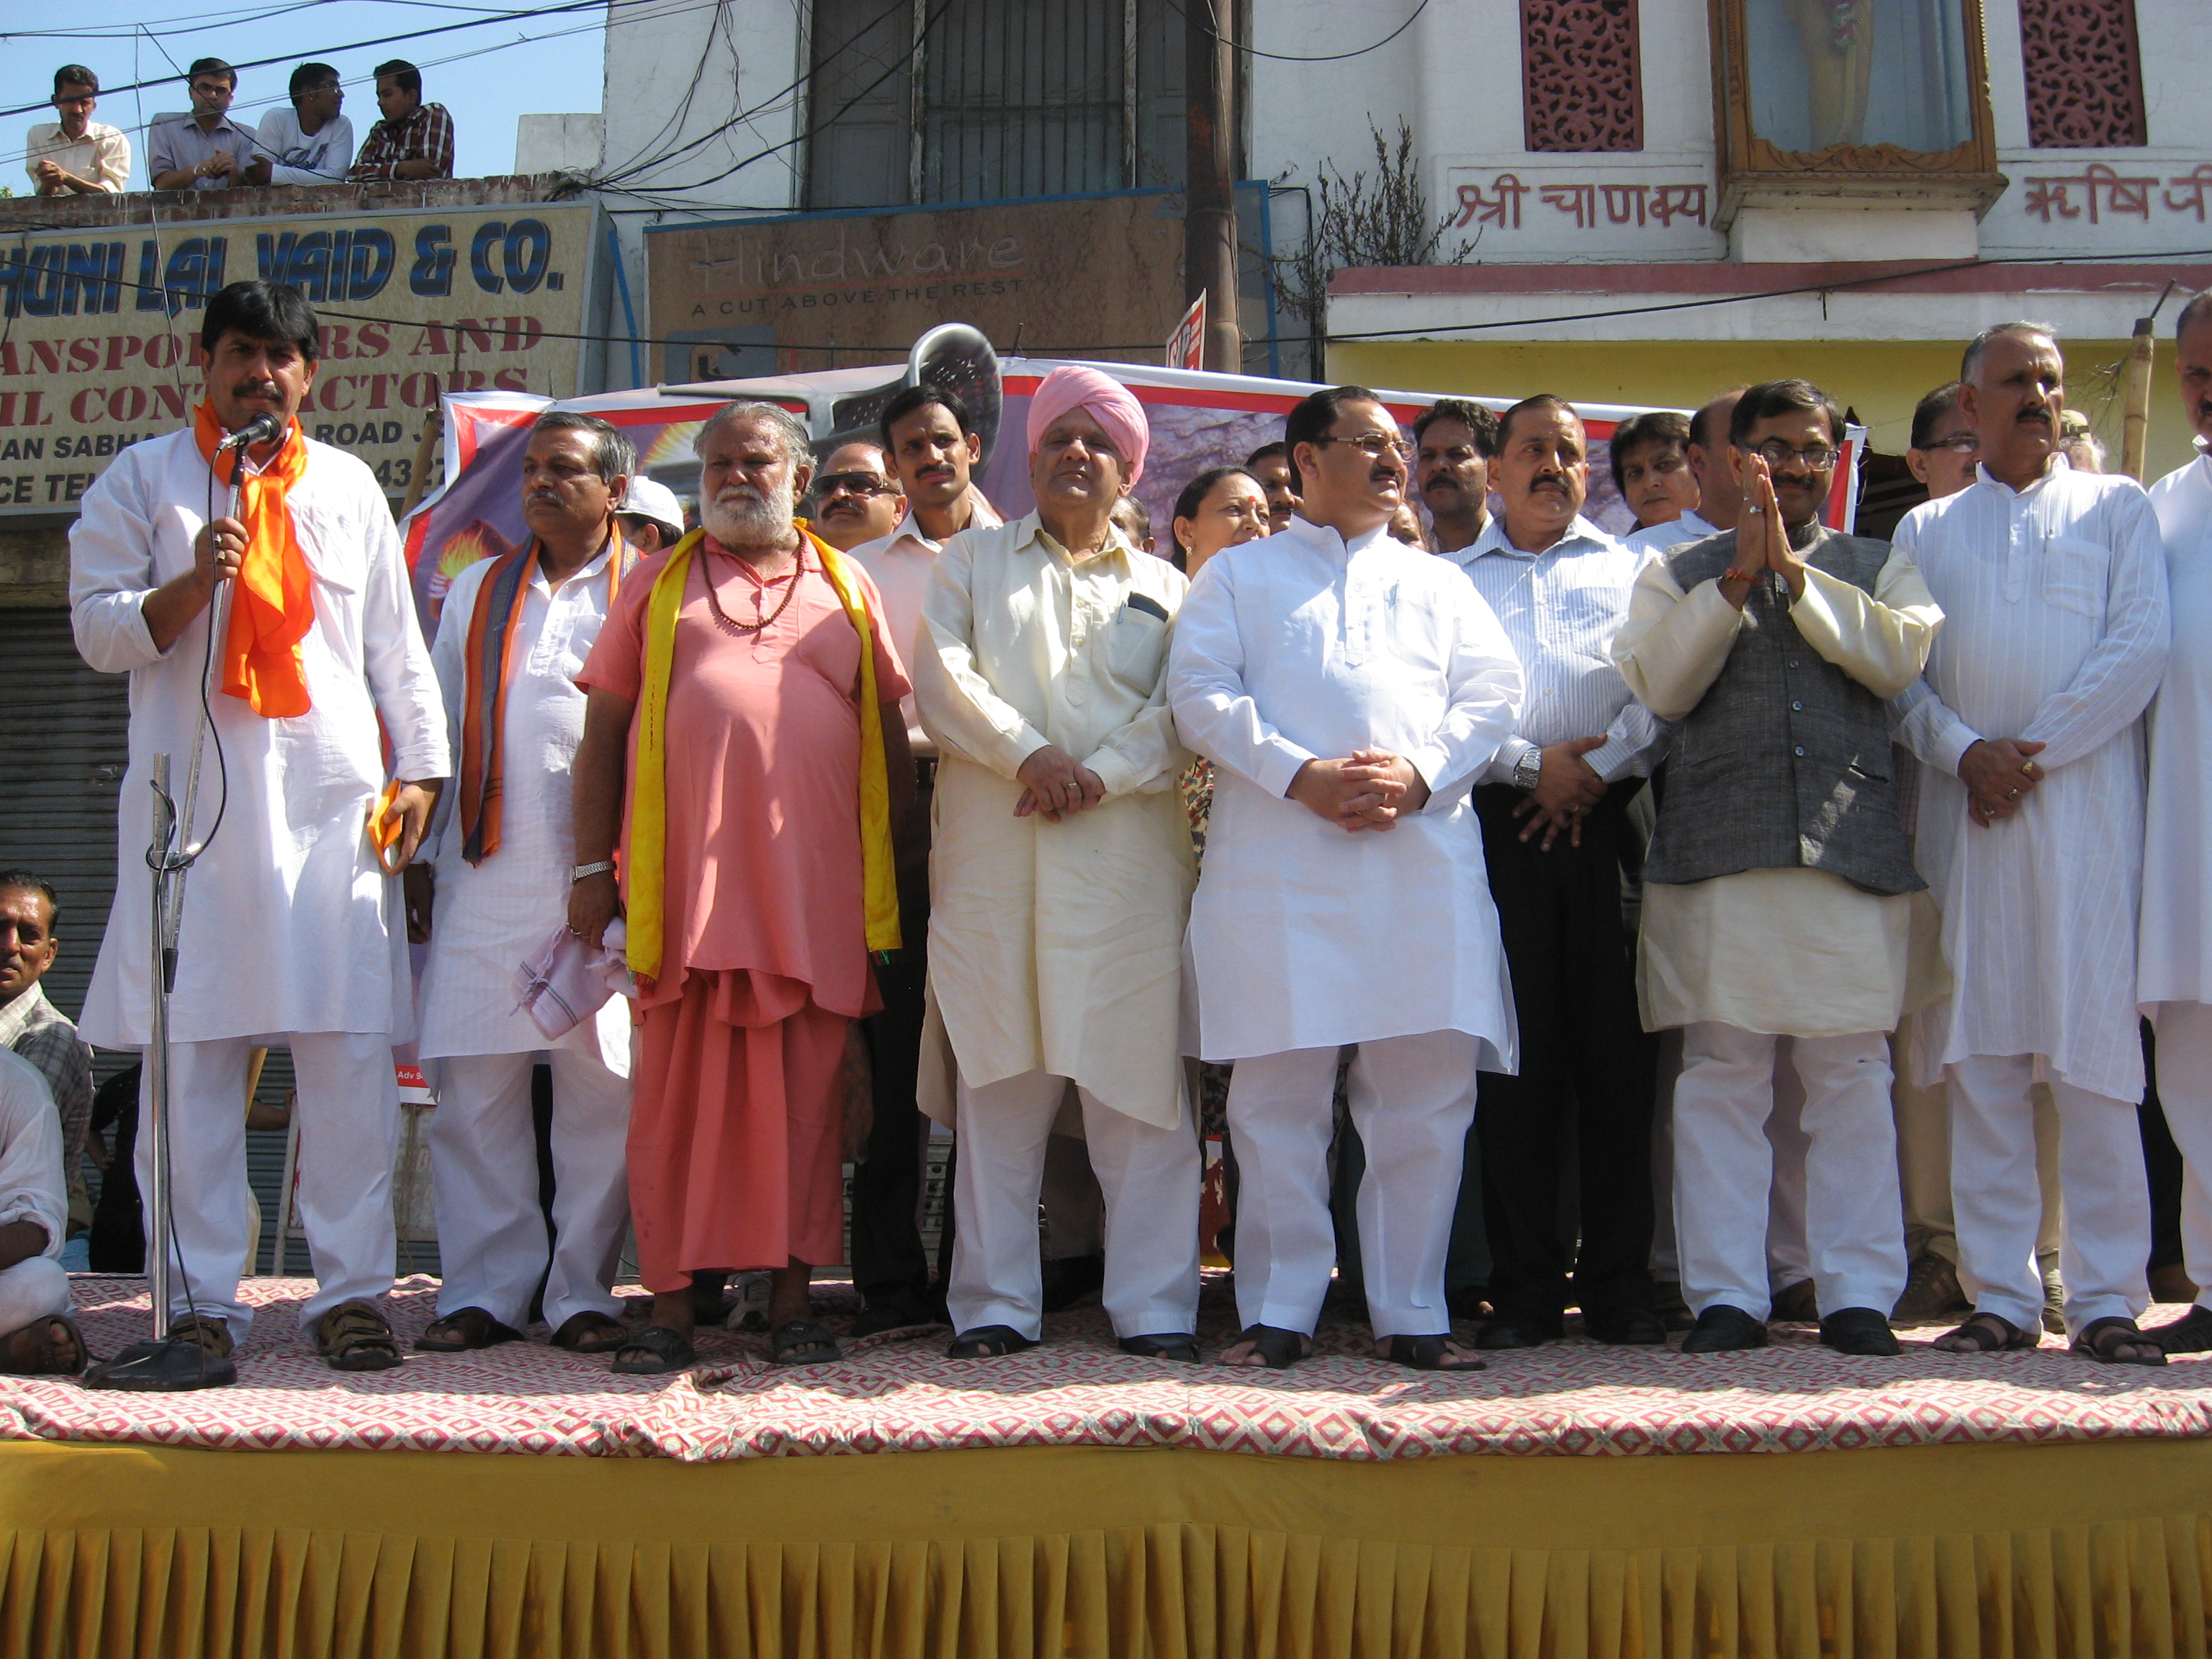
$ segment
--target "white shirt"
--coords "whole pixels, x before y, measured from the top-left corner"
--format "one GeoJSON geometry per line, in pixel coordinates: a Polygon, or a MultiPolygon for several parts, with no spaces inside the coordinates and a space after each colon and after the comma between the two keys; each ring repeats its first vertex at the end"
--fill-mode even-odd
{"type": "MultiPolygon", "coordinates": [[[[1172,565],[1133,549],[1116,529],[1104,550],[1078,561],[1044,532],[1034,513],[1012,525],[961,532],[935,559],[911,667],[922,721],[941,750],[934,801],[926,1056],[948,1044],[961,1076],[977,1087],[1040,1068],[1069,1078],[1121,1115],[1164,1127],[1179,1120],[1183,1073],[1179,1057],[1182,936],[1195,860],[1175,780],[1189,758],[1176,739],[1162,684],[1169,642],[1187,584],[1172,565]],[[1053,824],[1039,816],[1015,817],[1021,763],[1050,743],[1097,775],[1107,793],[1103,803],[1053,824]]],[[[951,1121],[944,1066],[926,1061],[922,1105],[934,1117],[951,1121]]]]}
{"type": "MultiPolygon", "coordinates": [[[[923,534],[911,514],[890,534],[854,546],[846,556],[861,564],[876,583],[893,640],[897,642],[902,660],[912,660],[922,649],[918,631],[931,572],[945,544],[923,534]]],[[[918,756],[935,756],[937,747],[920,722],[915,693],[901,700],[911,750],[918,756]]],[[[980,490],[971,486],[969,528],[995,528],[1005,523],[980,490]]]]}
{"type": "Polygon", "coordinates": [[[1608,784],[1627,775],[1645,775],[1665,744],[1665,727],[1635,698],[1611,656],[1612,640],[1626,618],[1641,556],[1579,514],[1559,541],[1540,553],[1527,554],[1512,544],[1501,516],[1493,516],[1473,545],[1439,556],[1463,568],[1502,624],[1521,662],[1526,686],[1518,723],[1480,778],[1484,783],[1510,783],[1521,758],[1553,744],[1603,732],[1608,741],[1582,758],[1608,784]]]}
{"type": "Polygon", "coordinates": [[[2138,999],[2146,1006],[2166,1000],[2212,1005],[2212,458],[2202,455],[2155,483],[2148,492],[2160,524],[2166,556],[2172,615],[2172,645],[2163,683],[2148,718],[2148,776],[2138,999]]]}
{"type": "Polygon", "coordinates": [[[272,107],[263,117],[258,126],[259,151],[271,161],[271,184],[309,185],[343,182],[355,155],[353,131],[349,118],[338,113],[312,135],[302,133],[296,108],[288,104],[272,107]]]}
{"type": "MultiPolygon", "coordinates": [[[[448,775],[444,720],[387,501],[367,466],[345,452],[308,441],[308,465],[288,501],[311,573],[315,621],[301,646],[312,708],[304,715],[270,719],[218,689],[209,697],[226,768],[206,751],[196,835],[205,835],[228,783],[221,826],[188,877],[170,1022],[173,1038],[193,1042],[297,1032],[414,1032],[411,990],[398,880],[383,875],[367,836],[368,811],[386,782],[378,716],[394,744],[396,776],[415,781],[448,775]]],[[[228,507],[188,428],[126,447],[88,491],[71,534],[71,615],[78,651],[95,671],[131,674],[129,763],[118,797],[118,888],[79,1027],[85,1040],[105,1048],[138,1048],[149,1041],[150,764],[158,752],[171,756],[172,785],[180,805],[200,700],[210,616],[204,610],[163,653],[155,647],[142,613],[150,591],[190,569],[197,532],[228,507]]]]}
{"type": "Polygon", "coordinates": [[[1629,550],[1643,557],[1687,542],[1723,532],[1692,509],[1672,521],[1632,532],[1625,540],[1629,550]]]}
{"type": "Polygon", "coordinates": [[[1498,619],[1454,563],[1394,541],[1382,527],[1346,544],[1336,532],[1296,516],[1285,531],[1219,552],[1204,567],[1186,600],[1172,650],[1167,690],[1183,740],[1216,764],[1206,858],[1192,908],[1186,970],[1195,994],[1195,1051],[1212,1061],[1454,1029],[1481,1040],[1484,1069],[1512,1071],[1518,1057],[1512,998],[1469,791],[1513,727],[1523,694],[1521,666],[1498,619]],[[1405,756],[1431,786],[1429,803],[1386,831],[1345,832],[1285,796],[1303,763],[1370,747],[1405,756]]]}
{"type": "Polygon", "coordinates": [[[67,1215],[61,1125],[46,1079],[37,1068],[11,1052],[0,1048],[0,1226],[27,1220],[41,1226],[47,1237],[41,1255],[58,1259],[65,1242],[67,1215]]]}
{"type": "MultiPolygon", "coordinates": [[[[515,998],[514,972],[567,917],[574,864],[573,769],[584,725],[586,696],[574,682],[609,613],[608,551],[602,551],[553,590],[541,571],[533,571],[508,643],[510,672],[501,720],[501,805],[500,847],[477,866],[467,861],[456,785],[442,793],[434,857],[436,878],[430,945],[420,993],[422,1058],[523,1053],[559,1047],[592,1052],[618,1075],[629,1073],[630,1018],[627,999],[612,998],[599,1014],[550,1044],[515,998]]],[[[476,606],[496,560],[485,559],[463,571],[447,592],[433,655],[457,773],[466,709],[466,643],[476,606]]]]}
{"type": "Polygon", "coordinates": [[[1916,507],[1898,528],[1896,549],[1914,557],[1945,619],[1923,678],[1897,700],[1904,740],[1923,761],[1916,859],[1942,913],[1944,954],[1956,984],[1916,1023],[1914,1056],[1918,1081],[1933,1085],[1942,1066],[1972,1056],[2040,1055],[2051,1076],[2105,1097],[2133,1102],[2143,1088],[2136,995],[2136,923],[2143,836],[2144,774],[2140,718],[2160,680],[2169,645],[2165,555],[2148,496],[2130,478],[2076,472],[2057,456],[2042,478],[2017,493],[1980,468],[1966,490],[1916,507]],[[2035,758],[2049,775],[2010,817],[1985,830],[1972,825],[1957,762],[1976,739],[2009,737],[2048,744],[2035,758]]]}
{"type": "Polygon", "coordinates": [[[114,126],[89,121],[83,138],[68,139],[58,121],[33,125],[27,134],[26,168],[36,190],[40,182],[37,166],[50,160],[71,174],[112,193],[127,190],[132,153],[128,137],[114,126]]]}

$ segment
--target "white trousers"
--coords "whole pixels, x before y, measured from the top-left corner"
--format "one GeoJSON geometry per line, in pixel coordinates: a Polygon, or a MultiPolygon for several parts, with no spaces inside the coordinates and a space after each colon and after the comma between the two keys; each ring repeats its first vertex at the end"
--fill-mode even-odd
{"type": "MultiPolygon", "coordinates": [[[[1996,1314],[2022,1329],[2036,1329],[2045,1298],[2036,1248],[2044,1202],[2038,1179],[2033,1098],[2033,1056],[1973,1056],[1945,1068],[1952,1117],[1951,1175],[1961,1284],[1979,1310],[1996,1314]]],[[[2059,1118],[2059,1172],[2063,1212],[2060,1258],[2069,1332],[2105,1317],[2136,1317],[2148,1304],[2146,1269],[2151,1224],[2136,1106],[2053,1080],[2049,1086],[2059,1118]]]]}
{"type": "MultiPolygon", "coordinates": [[[[1002,1324],[1034,1340],[1042,1335],[1039,1200],[1048,1138],[1069,1080],[1038,1069],[977,1088],[961,1077],[956,1090],[955,1243],[945,1299],[956,1331],[1002,1324]]],[[[1078,1090],[1088,1154],[1105,1201],[1103,1305],[1119,1337],[1194,1334],[1199,1285],[1197,1231],[1202,1165],[1200,1146],[1187,1120],[1165,1129],[1140,1122],[1100,1103],[1087,1090],[1078,1090]]]]}
{"type": "MultiPolygon", "coordinates": [[[[1476,1093],[1480,1042],[1464,1032],[1442,1031],[1359,1043],[1347,1077],[1348,1106],[1366,1158],[1355,1209],[1370,1322],[1376,1336],[1443,1334],[1452,1328],[1445,1298],[1445,1264],[1476,1093]]],[[[1328,1202],[1333,1097],[1339,1050],[1331,1046],[1237,1060],[1226,1108],[1239,1165],[1236,1284],[1240,1323],[1311,1333],[1317,1321],[1334,1266],[1335,1243],[1328,1202]]]]}
{"type": "Polygon", "coordinates": [[[443,1281],[437,1306],[441,1317],[475,1306],[508,1327],[521,1328],[542,1276],[544,1318],[556,1329],[579,1312],[618,1316],[621,1304],[608,1291],[628,1212],[625,1151],[630,1100],[629,1080],[611,1071],[595,1053],[559,1048],[548,1051],[552,1079],[551,1154],[556,1183],[550,1246],[539,1203],[538,1171],[532,1111],[532,1054],[444,1058],[439,1104],[430,1115],[428,1139],[443,1281]]]}
{"type": "Polygon", "coordinates": [[[2166,1121],[2185,1160],[2180,1220],[2185,1268],[2191,1281],[2199,1286],[2198,1304],[2212,1308],[2212,1008],[2197,1003],[2157,1004],[2150,1017],[2155,1035],[2157,1086],[2166,1121]]]}
{"type": "Polygon", "coordinates": [[[0,1270],[0,1338],[21,1329],[35,1320],[70,1312],[73,1306],[68,1275],[55,1259],[39,1255],[0,1270]]]}
{"type": "MultiPolygon", "coordinates": [[[[1925,1088],[1913,1086],[1901,1078],[1893,1091],[1908,1254],[1933,1253],[1958,1265],[1959,1256],[1951,1190],[1951,1115],[1947,1088],[1942,1084],[1925,1088]]],[[[2063,1213],[2060,1187],[2058,1116],[2047,1085],[2037,1084],[2032,1092],[2038,1178],[2043,1204],[2036,1249],[2039,1268],[2046,1272],[2058,1265],[2063,1213]]],[[[1912,1017],[1909,1015],[1893,1042],[1893,1053],[1902,1054],[1909,1046],[1912,1017]]]]}
{"type": "MultiPolygon", "coordinates": [[[[302,1330],[343,1301],[380,1297],[392,1285],[397,1246],[392,1182],[399,1137],[400,1115],[390,1036],[382,1032],[292,1034],[289,1038],[296,1079],[299,1134],[297,1206],[319,1288],[301,1310],[302,1330]]],[[[234,1340],[244,1340],[253,1313],[237,1297],[249,1245],[245,1121],[248,1040],[171,1044],[170,1136],[173,1243],[169,1318],[181,1318],[189,1308],[227,1321],[234,1340]]],[[[134,1163],[151,1231],[153,1138],[150,1105],[143,1091],[134,1163]]]]}
{"type": "Polygon", "coordinates": [[[1891,1070],[1885,1033],[1786,1039],[1709,1022],[1686,1027],[1684,1070],[1675,1089],[1674,1208],[1685,1299],[1697,1313],[1725,1304],[1762,1320],[1769,1314],[1768,1218],[1775,1152],[1765,1129],[1775,1104],[1776,1048],[1786,1040],[1803,1094],[1800,1121],[1806,1140],[1804,1224],[1808,1266],[1820,1307],[1830,1314],[1851,1306],[1887,1312],[1902,1291],[1905,1273],[1890,1099],[1891,1070]]]}

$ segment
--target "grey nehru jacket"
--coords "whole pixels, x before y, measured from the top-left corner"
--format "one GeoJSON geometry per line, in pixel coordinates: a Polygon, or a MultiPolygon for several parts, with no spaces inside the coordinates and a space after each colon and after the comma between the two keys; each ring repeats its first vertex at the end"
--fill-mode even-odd
{"type": "MultiPolygon", "coordinates": [[[[1790,617],[1789,589],[1770,571],[1754,583],[1727,662],[1698,705],[1675,726],[1663,801],[1644,871],[1645,880],[1679,885],[1753,869],[1808,867],[1828,872],[1884,896],[1923,889],[1898,805],[1885,701],[1806,644],[1790,617]]],[[[1871,594],[1892,553],[1890,544],[1807,525],[1790,535],[1808,565],[1871,594]]],[[[1730,568],[1737,547],[1734,532],[1681,544],[1661,555],[1685,593],[1730,568]]]]}

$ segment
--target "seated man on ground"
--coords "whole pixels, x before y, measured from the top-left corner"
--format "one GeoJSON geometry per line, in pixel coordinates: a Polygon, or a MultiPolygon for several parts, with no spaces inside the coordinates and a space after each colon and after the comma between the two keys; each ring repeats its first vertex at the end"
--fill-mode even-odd
{"type": "Polygon", "coordinates": [[[16,1375],[74,1374],[82,1370],[88,1356],[74,1319],[68,1278],[57,1260],[63,1245],[66,1215],[58,1116],[40,1073],[14,1054],[0,1049],[0,1371],[16,1375]]]}

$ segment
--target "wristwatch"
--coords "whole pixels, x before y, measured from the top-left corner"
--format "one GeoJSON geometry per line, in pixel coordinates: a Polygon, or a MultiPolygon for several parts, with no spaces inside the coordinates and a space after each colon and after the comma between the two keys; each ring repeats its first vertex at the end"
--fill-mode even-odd
{"type": "Polygon", "coordinates": [[[572,884],[599,873],[613,872],[617,867],[613,860],[606,860],[574,866],[572,872],[572,884]]]}
{"type": "Polygon", "coordinates": [[[1542,763],[1540,750],[1531,747],[1516,763],[1511,774],[1514,785],[1525,792],[1533,791],[1539,781],[1542,763]]]}

